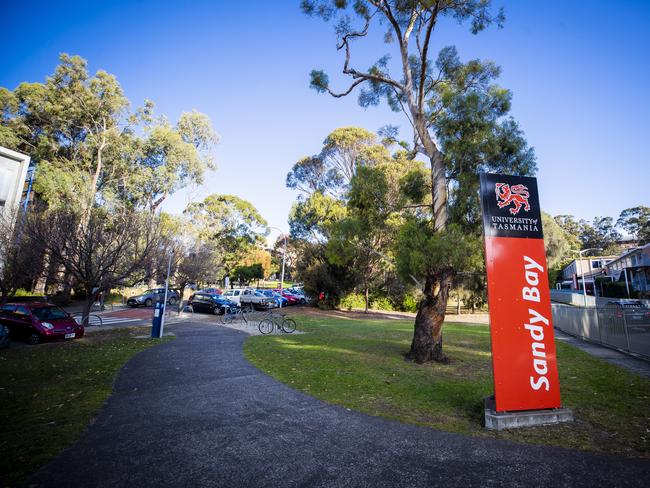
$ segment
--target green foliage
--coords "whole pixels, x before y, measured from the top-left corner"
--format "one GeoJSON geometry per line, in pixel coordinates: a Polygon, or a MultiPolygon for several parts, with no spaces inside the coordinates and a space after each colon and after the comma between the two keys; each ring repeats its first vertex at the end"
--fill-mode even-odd
{"type": "Polygon", "coordinates": [[[222,257],[222,261],[227,271],[231,270],[251,248],[260,243],[268,231],[266,221],[251,203],[233,195],[222,195],[214,194],[207,197],[201,202],[190,203],[184,213],[198,230],[198,237],[206,242],[210,243],[218,254],[222,257]]]}
{"type": "Polygon", "coordinates": [[[238,266],[233,270],[232,274],[233,278],[235,278],[247,284],[254,280],[260,280],[264,278],[264,271],[263,267],[261,263],[257,263],[250,265],[244,265],[238,266]]]}
{"type": "Polygon", "coordinates": [[[365,309],[365,298],[363,294],[357,293],[351,293],[341,298],[340,305],[341,309],[349,310],[356,309],[365,309]]]}
{"type": "Polygon", "coordinates": [[[370,309],[374,310],[391,311],[395,310],[392,303],[388,297],[375,296],[371,299],[370,304],[370,309]]]}
{"type": "Polygon", "coordinates": [[[434,275],[441,270],[450,269],[458,271],[472,271],[481,268],[482,257],[480,237],[464,234],[458,225],[450,225],[446,230],[432,233],[427,223],[410,217],[401,228],[395,244],[395,254],[398,273],[406,279],[412,275],[418,278],[433,274],[434,275]]]}
{"type": "Polygon", "coordinates": [[[547,267],[549,278],[549,283],[552,287],[559,274],[565,265],[572,260],[574,255],[571,251],[575,248],[569,235],[549,214],[542,212],[542,222],[547,261],[547,267]]]}
{"type": "Polygon", "coordinates": [[[622,228],[639,241],[639,245],[643,245],[650,242],[650,207],[642,206],[638,206],[632,208],[624,209],[621,213],[617,221],[617,225],[622,228]]]}
{"type": "Polygon", "coordinates": [[[326,237],[330,235],[334,225],[342,219],[346,213],[346,209],[343,203],[339,200],[331,196],[326,195],[320,191],[316,191],[305,200],[296,202],[292,207],[289,217],[290,228],[292,237],[303,238],[317,238],[326,237]]]}
{"type": "Polygon", "coordinates": [[[406,294],[404,297],[402,304],[402,309],[403,311],[412,312],[417,312],[418,304],[418,303],[414,296],[410,294],[406,294]]]}
{"type": "Polygon", "coordinates": [[[617,254],[620,250],[617,242],[621,237],[620,233],[616,230],[613,218],[609,217],[595,217],[592,225],[584,220],[576,221],[574,217],[570,215],[559,215],[554,218],[557,223],[571,236],[571,242],[577,244],[573,249],[595,249],[593,253],[610,254],[617,254]]]}
{"type": "Polygon", "coordinates": [[[37,167],[34,189],[36,195],[51,208],[86,209],[93,205],[127,206],[154,212],[169,195],[190,183],[201,183],[205,170],[213,168],[211,150],[217,139],[207,116],[197,112],[183,113],[174,127],[163,117],[153,118],[153,103],[148,101],[134,112],[129,112],[129,103],[119,83],[113,75],[100,70],[92,76],[87,71],[87,62],[81,57],[61,54],[59,65],[44,83],[21,83],[13,92],[0,87],[0,144],[30,154],[37,167]]]}

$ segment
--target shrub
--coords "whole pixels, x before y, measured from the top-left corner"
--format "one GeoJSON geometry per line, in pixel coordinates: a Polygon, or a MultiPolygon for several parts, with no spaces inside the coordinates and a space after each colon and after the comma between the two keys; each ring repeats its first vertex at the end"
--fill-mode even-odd
{"type": "Polygon", "coordinates": [[[405,295],[402,304],[402,311],[411,312],[417,312],[418,303],[414,296],[410,294],[406,294],[408,295],[405,295]]]}
{"type": "Polygon", "coordinates": [[[370,309],[377,310],[390,311],[394,311],[395,309],[392,304],[388,297],[382,296],[373,297],[370,301],[370,309]]]}
{"type": "Polygon", "coordinates": [[[365,308],[365,299],[363,295],[359,293],[350,293],[342,298],[340,305],[341,309],[351,310],[354,308],[365,308]]]}

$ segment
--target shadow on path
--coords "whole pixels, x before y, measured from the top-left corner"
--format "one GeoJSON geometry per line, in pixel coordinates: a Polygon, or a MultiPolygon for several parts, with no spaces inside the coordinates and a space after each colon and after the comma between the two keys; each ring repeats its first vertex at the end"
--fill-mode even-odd
{"type": "Polygon", "coordinates": [[[39,486],[109,487],[138,486],[222,486],[227,487],[290,486],[377,487],[460,486],[644,486],[650,478],[650,461],[538,446],[528,446],[489,439],[471,438],[367,416],[325,403],[291,389],[260,372],[246,361],[241,351],[246,334],[218,326],[183,323],[172,327],[177,339],[140,353],[125,365],[114,386],[114,392],[82,439],[36,473],[28,484],[39,486]]]}

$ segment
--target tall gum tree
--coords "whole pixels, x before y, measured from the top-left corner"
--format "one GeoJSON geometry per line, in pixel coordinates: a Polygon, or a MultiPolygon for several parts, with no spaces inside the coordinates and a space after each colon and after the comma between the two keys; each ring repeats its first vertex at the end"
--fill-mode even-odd
{"type": "Polygon", "coordinates": [[[430,202],[426,219],[410,218],[400,233],[401,253],[397,255],[398,267],[403,273],[422,277],[423,293],[414,326],[414,335],[408,357],[418,362],[446,359],[442,351],[442,329],[449,290],[458,267],[470,265],[471,261],[463,252],[470,252],[475,258],[478,229],[478,171],[503,170],[528,175],[535,171],[534,154],[527,146],[515,122],[510,119],[502,121],[510,107],[510,94],[493,83],[501,71],[490,61],[472,60],[462,63],[454,46],[442,47],[435,62],[429,55],[436,26],[444,17],[468,24],[475,35],[492,24],[501,25],[504,19],[503,11],[494,11],[489,0],[400,0],[316,1],[304,0],[302,4],[303,13],[336,23],[337,48],[344,56],[342,72],[353,80],[342,92],[331,89],[328,75],[322,70],[311,71],[311,87],[337,98],[346,96],[359,89],[359,105],[366,107],[386,101],[392,110],[404,113],[413,131],[412,157],[419,153],[425,155],[430,164],[430,202]],[[397,48],[397,61],[393,62],[387,53],[366,69],[357,69],[352,62],[352,44],[367,37],[372,28],[378,26],[384,30],[384,42],[397,48]],[[390,68],[398,68],[399,76],[392,76],[390,68]],[[474,240],[465,242],[468,236],[474,240]]]}

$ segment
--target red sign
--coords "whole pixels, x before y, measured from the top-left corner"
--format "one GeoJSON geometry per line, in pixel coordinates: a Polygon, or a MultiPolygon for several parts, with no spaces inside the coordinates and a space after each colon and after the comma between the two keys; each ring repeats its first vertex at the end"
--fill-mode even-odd
{"type": "Polygon", "coordinates": [[[481,173],[481,197],[483,209],[493,365],[496,411],[512,411],[560,408],[560,395],[545,252],[536,182],[535,178],[481,173]]]}

